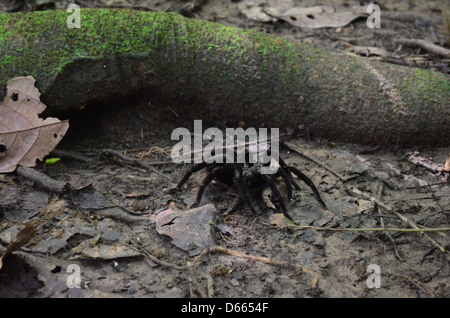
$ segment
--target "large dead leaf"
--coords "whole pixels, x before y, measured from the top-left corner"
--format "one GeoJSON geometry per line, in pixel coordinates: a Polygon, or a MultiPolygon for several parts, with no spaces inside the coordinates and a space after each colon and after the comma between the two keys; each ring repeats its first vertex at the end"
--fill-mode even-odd
{"type": "Polygon", "coordinates": [[[265,13],[265,10],[268,9],[276,8],[276,14],[283,12],[295,6],[294,1],[290,0],[242,0],[237,5],[240,12],[242,14],[251,20],[265,22],[276,21],[277,19],[265,13]]]}
{"type": "Polygon", "coordinates": [[[197,255],[207,248],[211,247],[216,245],[212,233],[211,223],[213,222],[217,215],[217,209],[211,204],[207,204],[207,205],[185,211],[177,210],[170,208],[159,213],[155,218],[157,232],[162,235],[166,235],[172,238],[172,243],[183,250],[188,251],[191,256],[197,255]]]}
{"type": "Polygon", "coordinates": [[[295,26],[303,28],[310,28],[314,29],[319,28],[332,27],[336,28],[345,26],[354,20],[360,17],[367,17],[368,15],[365,7],[353,7],[348,10],[342,11],[338,11],[329,6],[321,5],[322,6],[306,7],[294,7],[278,14],[275,8],[268,8],[266,12],[269,15],[285,21],[295,26]]]}
{"type": "Polygon", "coordinates": [[[38,115],[45,110],[46,106],[39,100],[40,94],[38,90],[34,85],[35,79],[30,76],[25,77],[19,77],[9,80],[6,85],[7,91],[6,97],[0,104],[0,173],[5,173],[14,171],[17,165],[31,167],[35,166],[36,159],[42,160],[46,155],[52,151],[64,136],[69,126],[68,121],[61,121],[56,118],[50,118],[42,119],[38,115]]]}

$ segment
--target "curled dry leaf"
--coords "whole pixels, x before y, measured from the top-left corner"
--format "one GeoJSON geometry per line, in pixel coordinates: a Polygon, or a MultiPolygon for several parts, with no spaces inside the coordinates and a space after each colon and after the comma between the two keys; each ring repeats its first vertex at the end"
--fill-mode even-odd
{"type": "Polygon", "coordinates": [[[45,110],[46,106],[39,100],[40,94],[38,90],[34,85],[35,79],[30,76],[25,77],[19,77],[9,80],[6,85],[7,93],[4,99],[0,104],[0,173],[13,172],[18,165],[29,167],[35,166],[36,159],[43,160],[44,157],[52,151],[64,136],[69,126],[68,121],[61,121],[56,118],[50,118],[42,119],[38,115],[45,110]]]}
{"type": "Polygon", "coordinates": [[[6,249],[0,257],[0,269],[2,268],[3,264],[3,259],[8,255],[17,250],[24,245],[29,242],[31,238],[33,238],[35,231],[34,232],[34,227],[31,225],[27,225],[18,233],[16,239],[8,245],[6,249]]]}

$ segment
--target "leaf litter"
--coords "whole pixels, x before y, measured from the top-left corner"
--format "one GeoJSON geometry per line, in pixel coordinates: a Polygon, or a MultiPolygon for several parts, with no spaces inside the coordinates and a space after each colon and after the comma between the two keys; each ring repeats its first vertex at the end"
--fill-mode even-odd
{"type": "Polygon", "coordinates": [[[18,165],[29,167],[35,166],[36,160],[41,160],[54,149],[64,136],[69,126],[68,121],[60,121],[59,119],[50,117],[45,120],[37,116],[44,111],[46,107],[39,99],[40,95],[39,90],[34,86],[35,80],[31,75],[24,77],[19,77],[9,80],[6,84],[7,92],[3,102],[0,102],[0,143],[2,151],[0,158],[0,173],[5,173],[14,171],[18,165]]]}
{"type": "MultiPolygon", "coordinates": [[[[445,227],[444,213],[438,206],[448,207],[448,189],[435,175],[405,158],[381,150],[366,154],[362,146],[327,144],[320,141],[307,143],[299,137],[290,139],[287,145],[301,153],[282,151],[286,162],[302,169],[319,187],[329,207],[328,211],[321,210],[308,191],[296,191],[289,205],[297,225],[291,224],[260,201],[261,215],[253,216],[241,203],[230,213],[236,193],[214,185],[207,189],[201,207],[191,210],[186,209],[194,200],[203,176],[199,174],[192,177],[182,192],[172,195],[166,192],[179,180],[186,168],[171,164],[166,151],[143,156],[133,153],[144,164],[165,162],[147,171],[97,157],[100,161],[68,160],[46,168],[46,173],[53,178],[74,185],[68,193],[49,195],[47,204],[35,215],[23,216],[20,222],[31,220],[37,223],[34,238],[16,252],[24,263],[36,270],[34,295],[53,297],[72,294],[78,297],[145,296],[194,297],[212,294],[218,297],[289,295],[330,297],[351,295],[348,289],[336,288],[337,281],[359,286],[358,295],[384,295],[377,291],[367,289],[358,269],[366,264],[376,263],[389,272],[385,278],[393,287],[389,290],[402,295],[413,295],[415,288],[398,283],[397,271],[426,287],[434,294],[445,294],[445,288],[439,283],[448,272],[439,253],[426,256],[433,247],[426,239],[401,232],[392,234],[396,247],[380,232],[364,232],[364,228],[381,228],[377,218],[382,217],[387,228],[406,228],[405,224],[377,208],[373,201],[347,193],[344,185],[353,186],[366,193],[376,194],[376,185],[383,185],[382,196],[377,198],[426,228],[445,227]],[[76,263],[85,275],[81,289],[76,292],[65,285],[67,265],[76,263]],[[405,261],[398,261],[394,249],[405,261]],[[44,256],[46,265],[39,264],[44,256]],[[351,232],[352,227],[363,231],[351,232]],[[201,282],[206,278],[208,287],[201,282]],[[143,197],[134,193],[147,193],[143,197]]],[[[104,147],[102,143],[110,126],[122,120],[121,126],[128,134],[135,121],[119,112],[101,119],[104,132],[95,131],[94,141],[100,154],[104,148],[120,149],[120,145],[104,147]]],[[[12,242],[22,225],[6,218],[2,223],[1,242],[6,245],[12,242]]],[[[146,142],[168,150],[170,135],[155,135],[146,137],[146,142]]],[[[81,137],[62,142],[63,147],[82,154],[86,150],[81,137]]],[[[9,175],[0,185],[1,194],[11,187],[17,191],[21,181],[17,176],[9,175]]],[[[448,151],[423,156],[430,162],[446,163],[448,151]]],[[[428,234],[441,245],[448,248],[446,231],[428,234]]],[[[22,186],[22,193],[37,191],[32,184],[22,186]]],[[[141,148],[140,138],[126,148],[141,148]]],[[[6,257],[5,262],[19,260],[6,257]]]]}
{"type": "Polygon", "coordinates": [[[361,17],[367,17],[366,6],[354,6],[348,9],[337,9],[327,5],[319,5],[307,7],[299,7],[295,5],[294,1],[290,0],[279,0],[273,1],[259,0],[250,0],[246,1],[241,1],[238,5],[239,11],[249,19],[262,22],[268,22],[280,19],[294,26],[302,28],[311,29],[325,28],[330,27],[337,28],[346,26],[354,20],[361,17]]]}
{"type": "MultiPolygon", "coordinates": [[[[56,297],[143,297],[182,297],[203,295],[198,290],[207,289],[209,295],[220,297],[316,297],[380,297],[392,296],[415,297],[446,296],[450,294],[447,283],[449,272],[447,257],[421,237],[402,232],[392,234],[393,242],[382,232],[350,232],[356,228],[363,229],[380,226],[382,218],[386,227],[406,227],[398,218],[389,215],[370,200],[359,198],[346,192],[343,182],[375,197],[423,227],[439,229],[448,226],[449,191],[446,183],[434,174],[408,160],[403,150],[389,151],[379,149],[365,155],[361,146],[320,141],[308,142],[299,137],[292,139],[315,163],[295,154],[283,152],[287,160],[303,169],[322,190],[332,215],[317,209],[307,192],[296,192],[290,207],[304,228],[291,226],[278,215],[269,211],[259,216],[253,216],[241,205],[227,215],[234,194],[214,186],[205,193],[204,204],[214,204],[220,215],[212,227],[217,247],[208,248],[194,258],[196,266],[188,270],[186,265],[193,260],[189,253],[174,245],[170,236],[159,234],[152,220],[174,202],[181,206],[192,204],[201,177],[193,178],[181,194],[170,196],[164,191],[183,174],[182,167],[166,163],[169,159],[161,153],[138,157],[145,163],[166,162],[145,173],[108,162],[69,161],[47,168],[46,173],[56,179],[73,184],[84,184],[87,178],[92,185],[83,204],[76,195],[50,194],[46,207],[36,206],[37,214],[24,214],[20,221],[39,221],[34,238],[4,259],[3,277],[14,277],[18,283],[25,277],[30,279],[20,287],[7,285],[3,279],[1,289],[10,295],[56,297]],[[67,266],[72,263],[80,264],[83,274],[81,289],[66,289],[67,266]],[[382,267],[383,289],[367,289],[367,264],[378,264],[382,267]],[[108,257],[110,250],[120,250],[120,246],[132,247],[128,251],[138,250],[141,254],[122,257],[121,253],[108,257]],[[303,266],[318,275],[303,275],[295,269],[278,266],[285,263],[303,266]],[[147,193],[151,196],[137,196],[133,193],[147,193]],[[397,258],[396,253],[401,254],[403,261],[397,258]]],[[[102,115],[104,133],[95,130],[94,136],[65,144],[63,148],[80,153],[112,149],[128,151],[132,148],[168,147],[161,141],[171,139],[167,136],[136,131],[136,123],[149,116],[140,116],[148,103],[147,99],[144,107],[137,109],[135,118],[120,112],[102,115]]],[[[427,158],[426,164],[444,165],[448,174],[448,149],[422,149],[414,158],[427,158]]],[[[0,224],[0,240],[5,247],[12,242],[23,225],[4,218],[0,224]]],[[[36,191],[35,185],[24,182],[13,174],[0,178],[0,191],[15,185],[14,190],[23,192],[36,191]]],[[[186,125],[173,119],[173,127],[164,126],[169,120],[161,114],[153,114],[154,122],[146,123],[155,130],[170,132],[172,128],[186,125]]],[[[448,232],[429,233],[442,246],[449,249],[448,232]]],[[[260,11],[272,21],[278,20],[260,11]]],[[[294,7],[287,6],[281,14],[294,7]]],[[[0,147],[0,155],[6,151],[0,147]]]]}

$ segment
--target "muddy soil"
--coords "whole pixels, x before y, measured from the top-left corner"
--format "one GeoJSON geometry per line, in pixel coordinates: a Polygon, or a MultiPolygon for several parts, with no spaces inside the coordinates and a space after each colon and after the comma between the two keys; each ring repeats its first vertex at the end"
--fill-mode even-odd
{"type": "MultiPolygon", "coordinates": [[[[271,297],[450,297],[448,252],[450,241],[448,231],[427,232],[427,237],[416,232],[369,230],[373,228],[408,229],[412,228],[399,218],[399,213],[422,228],[449,228],[450,198],[448,175],[438,175],[408,161],[408,155],[413,151],[437,164],[444,164],[450,152],[450,148],[426,148],[377,147],[339,143],[315,138],[299,127],[281,132],[281,140],[300,152],[281,149],[281,157],[310,177],[318,188],[329,209],[322,209],[308,186],[300,182],[301,191],[295,190],[290,202],[283,191],[286,204],[297,226],[291,225],[258,196],[251,196],[261,213],[254,216],[245,204],[239,201],[238,190],[213,182],[206,189],[200,205],[213,204],[219,213],[210,225],[214,244],[227,249],[193,255],[173,244],[170,237],[158,233],[155,223],[156,214],[166,210],[187,210],[194,201],[205,174],[203,170],[193,174],[181,191],[174,194],[168,193],[191,166],[171,162],[170,151],[176,141],[171,141],[171,132],[178,127],[185,127],[192,131],[195,114],[182,114],[179,105],[162,104],[149,92],[142,92],[107,105],[109,112],[101,111],[106,105],[91,105],[67,116],[71,122],[69,132],[57,147],[81,158],[55,152],[62,160],[54,166],[44,166],[41,162],[35,169],[60,181],[69,182],[73,190],[65,194],[52,194],[16,174],[0,175],[0,193],[3,217],[0,223],[0,241],[4,248],[27,222],[32,222],[36,232],[29,244],[5,258],[0,280],[0,296],[5,297],[271,297]],[[351,186],[393,208],[397,215],[350,191],[351,186]],[[132,163],[113,155],[106,148],[136,159],[132,163]],[[68,288],[72,284],[79,284],[79,288],[68,288]]],[[[359,45],[394,44],[369,37],[363,20],[340,29],[302,30],[281,22],[271,23],[251,22],[239,13],[236,2],[208,1],[195,12],[201,18],[277,34],[295,40],[300,40],[329,49],[338,49],[342,43],[353,41],[359,45]]],[[[426,38],[437,25],[390,20],[392,28],[399,32],[408,32],[419,38],[426,38]]],[[[442,60],[415,49],[423,58],[414,60],[422,67],[431,67],[449,72],[442,60]]],[[[391,10],[423,15],[425,11],[419,1],[387,5],[391,10]]],[[[437,2],[427,2],[427,19],[438,19],[437,2]]],[[[350,1],[334,1],[335,5],[354,4],[350,1]]],[[[204,122],[203,128],[213,124],[204,122]]]]}

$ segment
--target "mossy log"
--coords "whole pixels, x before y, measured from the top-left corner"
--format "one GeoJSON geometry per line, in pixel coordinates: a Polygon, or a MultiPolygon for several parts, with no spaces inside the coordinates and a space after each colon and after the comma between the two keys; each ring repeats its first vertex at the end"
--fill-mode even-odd
{"type": "Polygon", "coordinates": [[[242,121],[251,126],[290,127],[304,126],[311,135],[358,143],[389,145],[450,145],[450,85],[448,77],[436,72],[370,61],[364,58],[346,56],[291,42],[254,31],[247,31],[210,22],[188,19],[176,14],[104,9],[81,9],[81,28],[68,28],[67,23],[73,13],[64,11],[0,14],[0,85],[17,76],[32,75],[48,108],[47,114],[57,115],[85,103],[128,95],[140,89],[153,90],[159,97],[179,101],[181,113],[190,114],[199,119],[215,119],[223,122],[242,121]]]}

